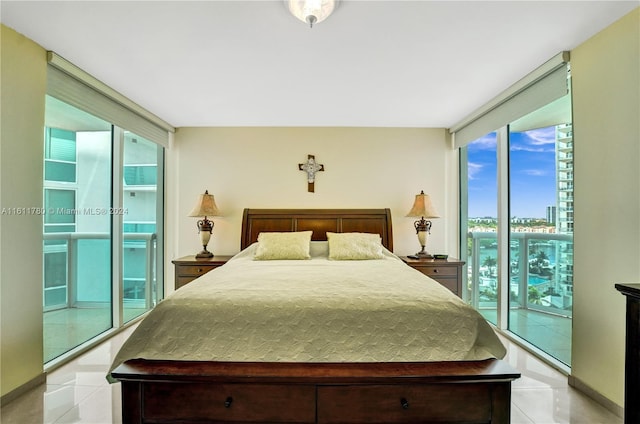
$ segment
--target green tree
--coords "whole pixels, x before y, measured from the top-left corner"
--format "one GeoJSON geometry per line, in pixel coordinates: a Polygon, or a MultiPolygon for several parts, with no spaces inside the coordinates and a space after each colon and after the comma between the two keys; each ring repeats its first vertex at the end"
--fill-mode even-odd
{"type": "Polygon", "coordinates": [[[541,303],[541,296],[539,290],[534,287],[529,287],[528,292],[528,303],[540,305],[541,303]]]}
{"type": "Polygon", "coordinates": [[[541,250],[536,253],[534,260],[530,262],[529,267],[529,272],[539,275],[551,275],[547,268],[549,256],[543,251],[541,250]]]}
{"type": "Polygon", "coordinates": [[[543,251],[541,250],[537,253],[536,258],[536,260],[541,266],[545,264],[549,259],[548,255],[543,251]]]}
{"type": "Polygon", "coordinates": [[[495,258],[491,257],[486,257],[484,260],[482,265],[487,267],[489,270],[491,276],[492,274],[492,276],[497,274],[496,265],[497,267],[497,261],[495,258]]]}

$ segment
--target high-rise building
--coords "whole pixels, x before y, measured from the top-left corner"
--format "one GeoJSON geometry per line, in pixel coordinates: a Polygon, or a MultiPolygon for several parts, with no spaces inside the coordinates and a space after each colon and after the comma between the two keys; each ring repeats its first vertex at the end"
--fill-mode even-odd
{"type": "Polygon", "coordinates": [[[557,206],[547,206],[546,209],[546,222],[552,225],[555,225],[557,220],[556,214],[557,210],[557,206]]]}
{"type": "Polygon", "coordinates": [[[556,148],[558,196],[557,199],[557,232],[564,234],[573,234],[573,136],[571,124],[563,124],[556,126],[556,148]]]}
{"type": "MultiPolygon", "coordinates": [[[[557,234],[573,234],[574,215],[573,208],[574,201],[573,180],[573,139],[572,124],[561,124],[556,127],[556,155],[557,177],[557,195],[556,228],[557,234]]],[[[573,242],[559,243],[557,250],[558,278],[557,284],[561,289],[563,296],[572,297],[573,289],[573,242]]]]}

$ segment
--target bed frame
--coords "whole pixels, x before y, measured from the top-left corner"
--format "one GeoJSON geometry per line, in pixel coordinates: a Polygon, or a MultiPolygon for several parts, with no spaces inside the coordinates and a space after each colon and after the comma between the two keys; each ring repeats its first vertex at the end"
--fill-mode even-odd
{"type": "MultiPolygon", "coordinates": [[[[123,423],[402,423],[438,422],[443,423],[510,423],[511,382],[521,376],[505,362],[497,359],[456,362],[324,363],[245,362],[169,361],[135,359],[127,361],[112,372],[112,376],[121,381],[123,423]]],[[[243,217],[241,247],[246,248],[263,231],[296,231],[313,230],[313,240],[326,240],[326,232],[368,232],[379,233],[385,246],[392,251],[392,231],[390,209],[245,209],[243,217]]]]}

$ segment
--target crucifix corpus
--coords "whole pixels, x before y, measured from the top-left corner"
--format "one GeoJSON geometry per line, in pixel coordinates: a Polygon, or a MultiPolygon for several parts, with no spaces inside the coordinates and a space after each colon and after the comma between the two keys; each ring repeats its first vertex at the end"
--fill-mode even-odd
{"type": "Polygon", "coordinates": [[[308,155],[307,163],[298,164],[299,170],[304,171],[307,173],[308,188],[308,192],[314,192],[315,175],[317,172],[324,171],[324,165],[318,164],[315,160],[315,155],[308,155]]]}

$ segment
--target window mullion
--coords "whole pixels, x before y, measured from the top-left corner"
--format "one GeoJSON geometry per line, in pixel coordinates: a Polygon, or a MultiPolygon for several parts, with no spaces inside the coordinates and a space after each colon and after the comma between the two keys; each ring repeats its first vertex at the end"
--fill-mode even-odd
{"type": "MultiPolygon", "coordinates": [[[[122,326],[124,322],[122,301],[123,297],[123,286],[122,282],[123,270],[123,214],[111,213],[112,230],[111,234],[112,238],[112,301],[113,327],[118,328],[122,326]]],[[[113,126],[112,158],[112,201],[111,203],[113,210],[121,210],[123,206],[123,199],[122,195],[123,191],[124,131],[117,126],[113,126]]]]}
{"type": "Polygon", "coordinates": [[[498,297],[497,324],[500,329],[506,330],[508,327],[510,283],[509,266],[509,221],[509,154],[508,127],[504,126],[497,131],[498,197],[498,225],[497,232],[498,258],[497,262],[498,276],[498,297]]]}
{"type": "Polygon", "coordinates": [[[165,152],[163,148],[159,148],[157,152],[157,189],[156,212],[156,222],[162,224],[156,228],[157,239],[156,237],[156,277],[155,304],[164,298],[165,289],[164,284],[164,228],[165,204],[164,200],[165,186],[164,178],[165,152]]]}
{"type": "MultiPolygon", "coordinates": [[[[468,191],[468,147],[465,146],[459,149],[459,182],[460,190],[459,195],[460,227],[459,237],[460,251],[460,260],[464,261],[468,266],[472,266],[469,260],[468,236],[469,232],[468,213],[469,204],[468,191]]],[[[463,300],[477,308],[478,302],[476,294],[477,292],[477,284],[473,284],[470,292],[469,289],[469,272],[464,272],[462,276],[463,283],[462,284],[463,289],[461,295],[463,300]]],[[[477,259],[475,256],[472,263],[477,265],[477,259]]],[[[470,252],[473,256],[474,251],[470,252]]]]}

